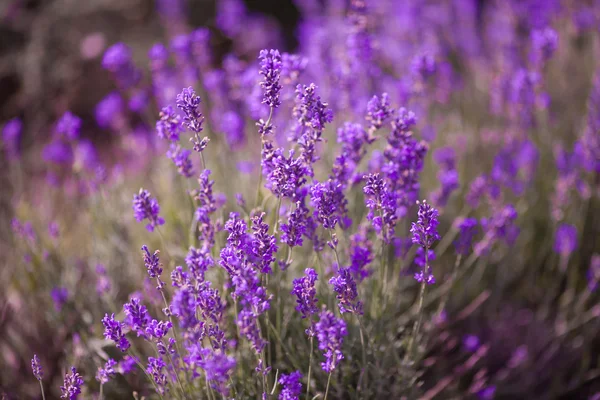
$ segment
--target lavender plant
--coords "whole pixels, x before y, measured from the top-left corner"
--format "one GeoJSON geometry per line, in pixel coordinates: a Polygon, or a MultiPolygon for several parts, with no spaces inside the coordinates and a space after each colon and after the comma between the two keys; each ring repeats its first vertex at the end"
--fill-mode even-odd
{"type": "MultiPolygon", "coordinates": [[[[2,147],[17,194],[10,200],[13,240],[1,277],[7,285],[0,344],[12,378],[24,359],[32,386],[19,391],[0,379],[2,395],[21,397],[80,398],[240,399],[423,398],[589,398],[600,390],[598,361],[589,357],[598,344],[599,223],[600,73],[596,65],[572,66],[575,51],[597,58],[599,7],[551,1],[493,1],[455,0],[441,3],[414,1],[296,1],[304,17],[298,28],[298,53],[289,53],[270,45],[278,31],[237,0],[218,2],[215,26],[234,43],[223,59],[213,48],[215,31],[203,28],[170,36],[150,48],[147,69],[137,65],[131,47],[119,42],[107,48],[100,63],[115,88],[95,106],[93,123],[73,111],[65,111],[51,127],[48,142],[28,148],[21,145],[30,120],[11,119],[2,128],[2,147]],[[586,105],[560,83],[574,67],[590,91],[586,105]],[[16,335],[17,315],[37,311],[40,321],[26,334],[16,335]],[[90,142],[90,123],[115,139],[107,151],[90,142]],[[22,169],[35,152],[42,152],[39,178],[25,179],[22,169]],[[25,345],[18,337],[52,338],[57,348],[25,345]]],[[[165,21],[178,21],[185,2],[156,2],[165,21]]]]}

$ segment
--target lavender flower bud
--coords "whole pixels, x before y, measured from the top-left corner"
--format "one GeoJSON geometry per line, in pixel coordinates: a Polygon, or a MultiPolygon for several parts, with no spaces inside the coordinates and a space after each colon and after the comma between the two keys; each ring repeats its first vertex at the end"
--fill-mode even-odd
{"type": "Polygon", "coordinates": [[[38,357],[34,353],[34,356],[32,360],[31,359],[31,364],[34,377],[39,381],[41,381],[43,377],[43,370],[38,357]]]}
{"type": "Polygon", "coordinates": [[[282,374],[279,379],[279,383],[282,387],[278,399],[281,400],[297,400],[300,398],[302,391],[302,383],[301,385],[302,374],[300,371],[296,371],[288,375],[282,374]]]}
{"type": "Polygon", "coordinates": [[[104,334],[105,338],[114,341],[117,347],[123,352],[127,351],[130,346],[129,341],[125,337],[122,331],[123,324],[116,320],[115,320],[114,313],[110,316],[106,313],[105,316],[102,320],[105,329],[104,334]]]}
{"type": "Polygon", "coordinates": [[[344,336],[347,336],[347,330],[345,320],[336,318],[333,313],[323,308],[320,314],[319,320],[315,326],[316,335],[319,343],[318,347],[324,354],[326,361],[321,363],[322,368],[325,372],[329,373],[335,369],[339,363],[344,357],[342,351],[344,336]]]}
{"type": "Polygon", "coordinates": [[[152,198],[150,192],[141,188],[138,194],[134,196],[133,203],[134,217],[139,223],[147,218],[150,222],[145,228],[150,232],[154,231],[155,227],[159,226],[164,224],[164,219],[159,216],[160,208],[158,201],[154,198],[152,198]]]}
{"type": "Polygon", "coordinates": [[[64,381],[63,386],[60,387],[61,391],[61,399],[72,400],[76,400],[81,392],[81,387],[84,383],[84,380],[74,367],[71,367],[70,373],[66,374],[64,381]]]}
{"type": "Polygon", "coordinates": [[[305,277],[294,279],[293,284],[293,289],[291,293],[297,296],[296,304],[297,302],[296,310],[302,313],[302,318],[310,317],[318,311],[317,304],[315,283],[318,279],[318,275],[314,269],[308,268],[305,271],[305,277]]]}
{"type": "Polygon", "coordinates": [[[341,313],[349,312],[354,314],[361,315],[363,314],[362,306],[362,302],[358,301],[358,293],[355,280],[350,272],[349,268],[340,268],[337,275],[331,278],[329,282],[333,286],[334,290],[337,294],[336,297],[339,301],[338,305],[341,313]]]}
{"type": "Polygon", "coordinates": [[[282,65],[281,55],[278,50],[273,49],[269,50],[260,50],[259,57],[260,61],[260,73],[264,78],[260,85],[263,90],[263,96],[262,103],[267,105],[272,108],[277,108],[281,103],[279,98],[281,89],[280,80],[282,65]]]}

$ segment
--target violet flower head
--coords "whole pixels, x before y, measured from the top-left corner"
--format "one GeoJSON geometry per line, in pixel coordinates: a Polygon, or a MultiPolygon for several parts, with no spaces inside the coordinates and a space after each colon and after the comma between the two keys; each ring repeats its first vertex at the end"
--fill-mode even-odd
{"type": "Polygon", "coordinates": [[[138,194],[134,195],[133,204],[134,216],[138,223],[148,218],[149,224],[145,227],[149,232],[153,232],[156,227],[164,224],[164,219],[159,216],[160,208],[158,201],[154,198],[152,198],[150,192],[141,188],[138,194]]]}
{"type": "Polygon", "coordinates": [[[140,299],[133,297],[129,303],[125,303],[123,307],[124,308],[124,312],[127,317],[125,323],[130,326],[132,331],[136,332],[137,336],[143,336],[147,325],[151,319],[149,315],[145,306],[141,303],[140,299]]]}
{"type": "Polygon", "coordinates": [[[296,371],[287,375],[283,374],[280,377],[278,381],[282,388],[279,395],[278,400],[298,400],[302,393],[302,383],[301,385],[302,374],[300,371],[296,371]]]}
{"type": "Polygon", "coordinates": [[[597,287],[600,280],[600,254],[594,254],[591,259],[590,264],[587,275],[588,282],[588,286],[589,290],[594,291],[597,287]]]}
{"type": "Polygon", "coordinates": [[[143,251],[143,255],[144,263],[150,277],[151,278],[155,278],[159,280],[159,290],[161,286],[159,278],[163,271],[162,265],[159,258],[160,251],[156,250],[152,255],[147,246],[143,245],[141,249],[143,251]]]}
{"type": "Polygon", "coordinates": [[[185,258],[185,262],[189,270],[197,281],[204,281],[204,274],[208,269],[214,265],[214,261],[210,254],[210,250],[205,248],[201,249],[190,247],[188,252],[185,258]]]}
{"type": "Polygon", "coordinates": [[[295,199],[299,190],[306,182],[306,176],[309,172],[307,166],[302,158],[295,158],[293,149],[289,150],[289,154],[287,158],[280,149],[275,151],[271,160],[271,167],[267,177],[268,181],[266,185],[277,197],[286,197],[291,199],[295,199]]]}
{"type": "Polygon", "coordinates": [[[318,311],[317,304],[315,283],[318,279],[318,275],[313,268],[307,268],[305,271],[305,277],[294,279],[293,284],[293,291],[290,293],[297,296],[296,304],[297,302],[296,310],[302,314],[302,318],[310,317],[318,311]]]}
{"type": "Polygon", "coordinates": [[[371,221],[376,232],[381,235],[381,238],[388,244],[393,237],[397,218],[397,199],[395,193],[389,190],[387,184],[379,174],[375,173],[366,176],[366,183],[363,189],[366,199],[366,205],[369,210],[367,217],[368,220],[371,221]]]}
{"type": "Polygon", "coordinates": [[[171,159],[174,163],[180,175],[189,178],[195,173],[194,169],[193,164],[190,158],[191,151],[183,148],[179,145],[171,144],[170,148],[167,152],[167,157],[171,159]]]}
{"type": "Polygon", "coordinates": [[[96,380],[98,380],[101,385],[108,383],[109,380],[114,377],[116,373],[115,368],[117,362],[110,358],[109,358],[103,367],[98,369],[96,376],[96,380]]]}
{"type": "Polygon", "coordinates": [[[438,219],[438,211],[424,200],[419,203],[418,218],[417,223],[412,223],[411,230],[413,243],[419,245],[428,249],[432,246],[434,242],[440,239],[440,237],[437,231],[438,219]]]}
{"type": "Polygon", "coordinates": [[[562,257],[569,257],[577,247],[577,242],[578,232],[576,227],[572,225],[568,224],[560,224],[556,232],[554,247],[554,251],[562,257]]]}
{"type": "Polygon", "coordinates": [[[61,391],[61,399],[76,400],[78,396],[81,392],[81,386],[85,383],[82,377],[77,371],[75,367],[71,367],[71,372],[65,375],[63,386],[60,387],[61,391]]]}
{"type": "Polygon", "coordinates": [[[300,55],[296,54],[282,53],[282,59],[281,78],[284,83],[288,84],[297,82],[300,74],[304,71],[308,63],[308,59],[300,55]]]}
{"type": "Polygon", "coordinates": [[[414,56],[411,62],[411,72],[422,80],[426,80],[435,74],[437,70],[438,66],[435,58],[432,53],[427,52],[423,52],[414,56]]]}
{"type": "Polygon", "coordinates": [[[22,131],[22,122],[19,118],[15,118],[8,121],[4,126],[2,130],[2,140],[4,151],[6,155],[9,160],[15,160],[19,158],[20,152],[20,143],[22,131]]]}
{"type": "Polygon", "coordinates": [[[196,134],[198,134],[203,130],[203,126],[204,117],[199,108],[201,101],[200,97],[196,95],[196,94],[192,87],[183,88],[182,92],[177,95],[176,103],[177,107],[183,111],[185,115],[183,119],[183,122],[186,127],[196,134]]]}
{"type": "Polygon", "coordinates": [[[123,112],[125,106],[123,99],[118,92],[112,92],[102,99],[95,107],[95,116],[98,126],[102,128],[109,128],[115,126],[121,113],[123,112]]]}
{"type": "Polygon", "coordinates": [[[212,387],[224,396],[229,396],[229,391],[228,384],[232,372],[236,366],[236,360],[232,357],[219,350],[202,349],[203,355],[199,366],[205,371],[207,379],[208,379],[212,387]]]}
{"type": "Polygon", "coordinates": [[[104,334],[105,338],[114,341],[117,347],[123,352],[127,351],[129,349],[130,345],[129,341],[126,338],[122,331],[123,324],[115,319],[114,313],[110,317],[107,313],[102,320],[105,329],[104,334]]]}
{"type": "Polygon", "coordinates": [[[68,141],[74,141],[80,136],[82,121],[81,119],[69,111],[66,111],[57,122],[55,128],[55,135],[59,138],[64,139],[68,141]]]}
{"type": "Polygon", "coordinates": [[[311,200],[315,208],[315,216],[325,229],[334,229],[339,221],[342,213],[345,213],[346,202],[347,202],[341,189],[341,185],[330,180],[324,183],[317,182],[310,188],[311,196],[311,200]]]}
{"type": "Polygon", "coordinates": [[[146,369],[147,374],[151,376],[153,380],[157,387],[160,394],[164,394],[168,389],[168,383],[167,378],[163,371],[166,366],[165,362],[160,358],[148,357],[148,365],[146,369]]]}
{"type": "Polygon", "coordinates": [[[163,107],[159,114],[159,119],[156,124],[156,129],[158,137],[162,139],[167,139],[171,141],[175,142],[179,141],[179,136],[183,129],[181,123],[180,116],[175,114],[175,112],[171,106],[163,107]]]}
{"type": "Polygon", "coordinates": [[[250,250],[257,259],[255,265],[261,273],[266,274],[271,273],[271,264],[275,259],[275,255],[278,249],[277,240],[274,235],[269,235],[269,225],[263,222],[265,214],[264,212],[259,215],[252,217],[252,227],[253,239],[251,243],[250,250]]]}
{"type": "Polygon", "coordinates": [[[551,58],[558,46],[559,37],[556,31],[550,27],[546,27],[539,30],[534,30],[531,34],[531,39],[534,61],[544,62],[551,58]]]}
{"type": "Polygon", "coordinates": [[[264,77],[260,85],[263,90],[263,96],[262,103],[267,105],[273,109],[281,105],[280,96],[281,87],[280,82],[280,78],[282,67],[282,59],[279,51],[274,49],[268,50],[265,49],[260,51],[259,55],[260,63],[260,74],[264,77]]]}
{"type": "Polygon", "coordinates": [[[322,102],[320,97],[316,93],[317,86],[312,82],[309,86],[297,84],[296,91],[296,105],[294,108],[293,113],[295,118],[301,125],[316,131],[321,132],[324,128],[326,123],[330,123],[333,119],[333,113],[326,103],[322,102]]]}
{"type": "Polygon", "coordinates": [[[359,283],[371,275],[372,271],[367,268],[373,260],[373,247],[372,242],[368,239],[367,229],[359,229],[359,231],[350,237],[350,264],[349,268],[355,278],[359,283]]]}
{"type": "Polygon", "coordinates": [[[69,298],[69,292],[67,288],[63,287],[56,287],[51,290],[50,294],[54,304],[56,311],[60,311],[69,298]]]}
{"type": "Polygon", "coordinates": [[[309,211],[306,207],[303,202],[298,201],[294,210],[290,212],[288,221],[281,224],[281,241],[291,247],[302,246],[303,242],[303,235],[307,232],[308,215],[309,211]]]}
{"type": "Polygon", "coordinates": [[[193,329],[199,322],[196,316],[196,300],[193,293],[186,287],[177,290],[173,296],[171,303],[171,307],[174,315],[178,317],[180,327],[184,329],[193,329]]]}
{"type": "Polygon", "coordinates": [[[473,238],[476,233],[478,224],[477,219],[473,218],[464,218],[458,223],[458,227],[459,231],[458,236],[454,243],[457,253],[463,255],[463,256],[468,254],[471,248],[473,238]]]}
{"type": "Polygon", "coordinates": [[[367,111],[366,120],[370,123],[370,132],[380,129],[393,113],[394,110],[391,107],[389,97],[387,93],[383,93],[381,97],[375,96],[372,97],[367,104],[367,111]]]}
{"type": "Polygon", "coordinates": [[[334,291],[337,293],[336,297],[339,301],[338,306],[342,314],[347,312],[359,315],[363,314],[362,306],[362,302],[358,301],[358,293],[356,283],[351,273],[349,268],[340,268],[337,275],[331,278],[329,282],[333,287],[334,291]]]}
{"type": "Polygon", "coordinates": [[[342,351],[344,337],[348,335],[345,321],[340,318],[336,318],[333,313],[323,308],[320,314],[319,319],[315,326],[316,335],[319,343],[318,347],[323,352],[326,360],[320,364],[324,371],[329,373],[335,369],[339,363],[344,357],[342,351]]]}
{"type": "Polygon", "coordinates": [[[244,308],[238,315],[237,324],[241,335],[247,338],[250,343],[253,350],[258,354],[262,351],[267,344],[267,342],[262,338],[259,326],[257,320],[258,316],[251,311],[244,308]]]}
{"type": "Polygon", "coordinates": [[[31,364],[34,377],[39,381],[41,381],[43,377],[43,370],[38,357],[34,354],[32,361],[31,359],[31,364]]]}
{"type": "Polygon", "coordinates": [[[122,43],[117,43],[107,49],[102,60],[102,67],[112,73],[114,78],[119,86],[126,90],[136,85],[139,81],[141,77],[141,73],[135,66],[132,59],[130,47],[122,43]]]}
{"type": "Polygon", "coordinates": [[[517,212],[512,205],[506,205],[505,207],[496,211],[490,219],[482,219],[481,222],[482,227],[485,234],[483,239],[474,246],[474,250],[477,255],[485,254],[490,249],[493,244],[499,240],[503,240],[510,244],[515,240],[518,233],[518,228],[514,224],[517,217],[517,212]]]}

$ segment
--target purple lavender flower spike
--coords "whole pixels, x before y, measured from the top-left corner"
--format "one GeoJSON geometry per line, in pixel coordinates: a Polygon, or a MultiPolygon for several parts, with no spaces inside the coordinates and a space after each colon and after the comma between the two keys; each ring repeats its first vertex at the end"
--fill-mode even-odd
{"type": "Polygon", "coordinates": [[[203,356],[200,365],[205,372],[207,378],[211,384],[212,387],[225,397],[229,397],[229,391],[228,384],[232,372],[236,366],[236,362],[234,358],[227,355],[221,351],[217,351],[208,349],[202,349],[203,356]]]}
{"type": "Polygon", "coordinates": [[[390,103],[389,97],[387,93],[383,93],[380,98],[377,96],[373,96],[367,104],[367,113],[366,120],[370,123],[369,131],[372,133],[377,130],[380,129],[393,113],[393,109],[391,108],[390,103]]]}
{"type": "Polygon", "coordinates": [[[577,242],[578,232],[576,227],[572,225],[566,224],[561,224],[556,231],[554,247],[554,251],[562,257],[569,257],[577,247],[577,242]]]}
{"type": "Polygon", "coordinates": [[[262,221],[265,215],[264,212],[259,215],[252,217],[252,230],[254,237],[251,243],[250,249],[252,253],[257,259],[255,265],[261,273],[266,274],[271,273],[271,264],[275,259],[275,255],[278,249],[276,237],[268,233],[270,227],[262,221]]]}
{"type": "Polygon", "coordinates": [[[15,160],[19,158],[20,154],[20,145],[22,130],[23,123],[19,118],[15,118],[8,121],[4,126],[2,130],[2,140],[4,151],[6,155],[9,160],[15,160]]]}
{"type": "Polygon", "coordinates": [[[311,195],[311,200],[315,208],[315,216],[324,228],[332,230],[336,227],[342,216],[346,214],[346,205],[347,201],[341,189],[341,185],[333,181],[329,180],[327,182],[323,183],[316,182],[310,189],[311,195]]]}
{"type": "Polygon", "coordinates": [[[291,293],[297,296],[296,304],[297,302],[296,310],[302,314],[302,318],[310,317],[318,311],[317,304],[315,283],[318,279],[318,275],[313,268],[307,268],[305,271],[305,277],[294,279],[293,284],[293,289],[291,293]]]}
{"type": "Polygon", "coordinates": [[[38,357],[34,354],[32,361],[31,359],[31,364],[34,377],[39,381],[41,381],[43,377],[43,370],[38,357]]]}
{"type": "Polygon", "coordinates": [[[286,84],[292,84],[297,82],[300,75],[305,69],[308,63],[308,59],[300,55],[296,54],[283,53],[282,57],[281,80],[286,84]]]}
{"type": "Polygon", "coordinates": [[[161,290],[164,284],[160,279],[160,276],[163,271],[162,265],[159,258],[160,251],[156,250],[152,255],[147,246],[143,245],[141,249],[143,252],[144,263],[149,275],[151,279],[157,279],[158,286],[157,289],[161,290]]]}
{"type": "Polygon", "coordinates": [[[267,343],[264,339],[262,339],[259,326],[257,324],[257,317],[251,310],[244,309],[238,314],[237,324],[239,328],[240,334],[248,339],[254,351],[258,354],[263,350],[267,343]]]}
{"type": "Polygon", "coordinates": [[[151,222],[145,227],[149,232],[153,232],[156,227],[164,224],[164,219],[159,216],[160,208],[158,201],[154,198],[152,198],[150,193],[142,188],[141,187],[138,194],[134,196],[133,203],[134,217],[139,222],[147,219],[151,222]]]}
{"type": "Polygon", "coordinates": [[[60,311],[69,298],[69,292],[67,288],[61,287],[56,287],[51,290],[50,294],[54,304],[56,311],[60,311]]]}
{"type": "Polygon", "coordinates": [[[132,331],[136,332],[137,336],[144,336],[145,330],[147,325],[151,320],[146,308],[141,302],[139,298],[132,298],[130,302],[123,305],[124,312],[127,317],[125,323],[130,327],[132,331]]]}
{"type": "Polygon", "coordinates": [[[397,219],[397,198],[394,192],[389,190],[386,182],[382,179],[378,173],[366,175],[366,183],[363,190],[366,196],[366,205],[369,210],[367,217],[368,220],[371,221],[375,230],[387,244],[394,237],[394,231],[397,219]]]}
{"type": "Polygon", "coordinates": [[[82,120],[78,117],[69,111],[66,111],[62,116],[57,122],[55,128],[55,136],[69,141],[73,141],[79,138],[81,130],[82,120]]]}
{"type": "Polygon", "coordinates": [[[281,223],[281,241],[291,247],[302,246],[303,242],[302,236],[306,233],[308,220],[307,220],[309,211],[306,207],[303,202],[298,201],[294,210],[290,212],[287,223],[281,223]]]}
{"type": "Polygon", "coordinates": [[[193,164],[190,158],[191,153],[190,150],[184,149],[179,145],[171,144],[170,148],[167,153],[167,157],[171,159],[174,163],[178,170],[179,174],[189,179],[194,173],[194,169],[193,164]]]}
{"type": "Polygon", "coordinates": [[[411,225],[412,240],[414,244],[417,244],[428,249],[432,246],[434,242],[440,239],[440,237],[437,231],[438,219],[438,211],[432,207],[424,200],[419,205],[418,218],[417,222],[411,225]]]}
{"type": "Polygon", "coordinates": [[[321,365],[323,370],[329,373],[333,371],[344,357],[342,351],[344,337],[347,336],[347,330],[345,320],[336,318],[334,314],[323,307],[318,320],[315,326],[316,335],[319,343],[319,349],[323,352],[326,359],[321,365]]]}
{"type": "Polygon", "coordinates": [[[123,111],[125,106],[122,98],[117,91],[110,93],[97,104],[95,108],[95,116],[98,126],[102,128],[117,127],[118,125],[118,119],[123,111]]]}
{"type": "Polygon", "coordinates": [[[517,212],[512,205],[508,205],[503,208],[495,212],[493,216],[489,220],[485,219],[481,219],[481,224],[485,234],[483,239],[474,246],[474,251],[477,255],[481,255],[487,253],[495,242],[499,240],[504,240],[510,244],[516,237],[518,230],[514,223],[517,217],[517,212]]]}
{"type": "Polygon", "coordinates": [[[107,384],[110,379],[114,377],[116,373],[115,368],[117,362],[109,358],[105,364],[104,368],[99,368],[96,375],[96,380],[102,384],[107,384]]]}
{"type": "Polygon", "coordinates": [[[554,29],[547,27],[543,29],[535,30],[531,33],[532,53],[533,51],[532,57],[534,62],[539,63],[543,63],[550,59],[558,47],[559,38],[557,33],[554,29]]]}
{"type": "Polygon", "coordinates": [[[199,110],[201,99],[196,94],[192,87],[188,87],[183,89],[181,93],[177,95],[176,106],[183,111],[185,115],[183,121],[184,125],[189,129],[196,134],[199,134],[203,129],[203,125],[204,117],[199,110]]]}
{"type": "Polygon", "coordinates": [[[294,372],[287,375],[282,374],[279,379],[279,383],[282,388],[279,395],[278,400],[297,400],[300,398],[302,391],[302,383],[301,385],[302,374],[299,370],[294,372]]]}
{"type": "Polygon", "coordinates": [[[118,85],[126,90],[136,85],[139,81],[141,77],[141,72],[134,66],[130,48],[122,43],[118,43],[106,49],[102,62],[103,68],[111,72],[118,85]]]}
{"type": "Polygon", "coordinates": [[[333,287],[334,291],[337,293],[336,297],[339,301],[338,306],[342,314],[347,312],[359,315],[363,315],[362,302],[358,301],[358,293],[355,280],[350,272],[350,268],[340,268],[337,275],[331,278],[329,282],[333,287]]]}
{"type": "Polygon", "coordinates": [[[177,116],[171,106],[167,106],[163,107],[159,115],[159,119],[156,124],[156,129],[158,137],[162,139],[167,139],[171,141],[175,142],[179,141],[179,135],[183,130],[180,118],[178,114],[177,116]]]}
{"type": "Polygon", "coordinates": [[[465,218],[461,220],[460,219],[457,226],[459,230],[458,237],[454,243],[457,253],[463,255],[467,255],[470,251],[473,238],[476,233],[478,223],[476,218],[465,218]]]}
{"type": "Polygon", "coordinates": [[[116,320],[115,320],[114,313],[110,316],[106,313],[105,316],[102,320],[105,329],[104,334],[105,338],[114,341],[117,347],[123,352],[127,351],[129,349],[130,345],[129,341],[125,337],[122,331],[123,324],[116,320]]]}
{"type": "Polygon", "coordinates": [[[84,380],[74,367],[71,367],[71,372],[65,375],[63,386],[60,387],[61,391],[61,399],[72,400],[76,400],[81,392],[81,387],[84,383],[84,380]]]}
{"type": "Polygon", "coordinates": [[[280,96],[281,86],[279,82],[282,68],[282,60],[279,51],[274,49],[268,50],[260,50],[259,56],[260,62],[260,73],[264,78],[260,85],[263,90],[263,96],[262,103],[267,105],[273,109],[278,107],[281,105],[280,96]]]}
{"type": "Polygon", "coordinates": [[[146,371],[152,378],[157,387],[160,394],[164,394],[168,389],[168,383],[167,378],[163,371],[166,366],[165,362],[160,358],[148,357],[148,365],[146,371]]]}

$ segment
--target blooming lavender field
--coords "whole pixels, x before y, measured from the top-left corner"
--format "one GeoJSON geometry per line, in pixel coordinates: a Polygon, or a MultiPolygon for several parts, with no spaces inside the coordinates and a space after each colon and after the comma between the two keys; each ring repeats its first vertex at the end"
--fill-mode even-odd
{"type": "MultiPolygon", "coordinates": [[[[60,74],[40,68],[39,81],[24,80],[22,93],[1,111],[0,399],[19,399],[600,399],[600,105],[600,2],[559,0],[293,0],[300,17],[296,27],[250,9],[242,0],[220,0],[215,3],[159,0],[152,4],[135,0],[135,10],[153,16],[152,45],[144,33],[108,41],[110,26],[100,24],[96,33],[78,39],[84,73],[72,79],[79,84],[38,92],[56,98],[37,108],[33,93],[60,74]],[[191,15],[213,13],[206,23],[193,24],[191,15]]],[[[2,17],[6,26],[19,27],[28,6],[14,1],[2,17]]],[[[104,12],[122,10],[107,0],[104,12]]],[[[25,72],[36,58],[24,57],[25,72]]]]}

